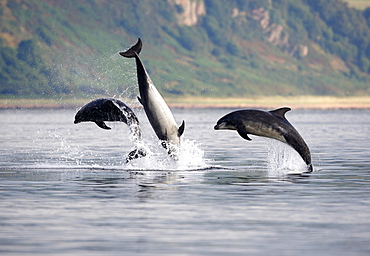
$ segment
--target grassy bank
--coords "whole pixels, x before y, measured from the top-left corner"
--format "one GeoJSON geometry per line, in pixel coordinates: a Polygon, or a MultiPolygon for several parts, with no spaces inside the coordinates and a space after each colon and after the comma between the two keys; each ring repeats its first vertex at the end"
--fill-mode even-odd
{"type": "MultiPolygon", "coordinates": [[[[358,97],[342,97],[320,96],[289,96],[291,97],[273,96],[269,97],[261,96],[260,97],[238,98],[214,98],[200,97],[166,98],[166,101],[170,107],[189,108],[266,108],[268,109],[286,106],[296,109],[300,108],[311,109],[370,109],[370,96],[358,97]]],[[[6,99],[0,99],[0,109],[38,109],[47,108],[51,109],[66,108],[79,108],[91,100],[87,99],[6,99]]],[[[131,100],[122,99],[123,101],[128,103],[132,107],[134,107],[131,100]]]]}

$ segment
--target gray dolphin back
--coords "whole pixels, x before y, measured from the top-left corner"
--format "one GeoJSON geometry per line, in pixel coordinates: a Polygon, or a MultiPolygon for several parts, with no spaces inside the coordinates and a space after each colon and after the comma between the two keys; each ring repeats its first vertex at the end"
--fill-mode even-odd
{"type": "Polygon", "coordinates": [[[125,123],[129,125],[133,123],[138,123],[138,119],[134,113],[126,104],[119,100],[107,98],[101,98],[92,101],[84,105],[76,114],[74,123],[76,124],[81,122],[85,122],[89,121],[97,123],[100,128],[107,129],[111,129],[105,125],[104,121],[120,121],[125,123]]]}
{"type": "Polygon", "coordinates": [[[134,148],[128,155],[126,159],[126,163],[132,160],[147,155],[144,149],[138,146],[141,139],[141,131],[138,119],[133,111],[126,104],[119,100],[108,98],[100,98],[102,99],[97,99],[90,102],[85,105],[76,113],[74,122],[75,124],[83,122],[95,122],[100,128],[107,129],[112,129],[106,125],[104,121],[118,121],[126,123],[130,127],[131,135],[135,144],[134,148]]]}
{"type": "Polygon", "coordinates": [[[139,100],[143,107],[151,125],[156,134],[159,139],[166,142],[161,144],[167,149],[167,143],[178,146],[180,142],[180,137],[184,131],[184,121],[178,129],[176,122],[172,113],[165,101],[151,80],[141,60],[138,55],[142,47],[142,42],[138,38],[138,42],[133,46],[124,52],[120,52],[120,55],[127,58],[135,58],[137,70],[137,76],[140,95],[139,100]]]}
{"type": "Polygon", "coordinates": [[[230,113],[219,119],[215,127],[216,130],[221,129],[225,129],[236,130],[240,136],[247,140],[252,140],[247,136],[250,134],[275,139],[287,144],[297,151],[307,165],[308,167],[308,171],[312,171],[311,156],[310,151],[305,141],[289,121],[285,118],[285,113],[292,109],[286,107],[270,111],[265,111],[253,109],[240,110],[230,113]]]}

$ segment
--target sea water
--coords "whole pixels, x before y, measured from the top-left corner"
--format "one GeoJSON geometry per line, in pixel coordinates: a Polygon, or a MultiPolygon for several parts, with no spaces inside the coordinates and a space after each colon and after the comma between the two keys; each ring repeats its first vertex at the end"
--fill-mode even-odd
{"type": "Polygon", "coordinates": [[[252,141],[243,140],[235,131],[214,131],[213,127],[218,119],[235,109],[172,109],[179,125],[185,119],[186,125],[178,162],[171,159],[160,145],[142,110],[136,110],[142,127],[143,141],[149,152],[149,156],[125,164],[126,155],[134,145],[127,124],[110,122],[111,130],[104,130],[91,123],[73,124],[75,110],[0,110],[0,254],[7,255],[296,255],[370,255],[370,142],[370,110],[293,110],[286,115],[310,147],[315,172],[303,175],[304,163],[295,151],[278,141],[252,136],[252,141]]]}

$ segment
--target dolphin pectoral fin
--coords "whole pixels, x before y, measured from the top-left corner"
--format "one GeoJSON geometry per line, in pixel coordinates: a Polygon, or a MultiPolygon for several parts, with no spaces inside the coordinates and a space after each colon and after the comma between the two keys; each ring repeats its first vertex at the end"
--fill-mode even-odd
{"type": "Polygon", "coordinates": [[[104,129],[108,129],[106,130],[112,129],[106,125],[103,121],[97,121],[95,122],[100,128],[104,129]]]}
{"type": "Polygon", "coordinates": [[[141,105],[143,105],[141,98],[138,96],[137,98],[141,105]]]}
{"type": "Polygon", "coordinates": [[[238,134],[243,138],[249,141],[251,141],[251,140],[248,136],[248,134],[239,130],[237,130],[238,134]]]}
{"type": "Polygon", "coordinates": [[[184,119],[181,125],[178,129],[178,137],[182,137],[181,136],[184,132],[185,126],[185,122],[184,119]]]}
{"type": "Polygon", "coordinates": [[[120,52],[119,54],[124,57],[128,58],[132,58],[139,54],[141,52],[142,46],[142,42],[140,38],[138,38],[138,40],[136,44],[131,47],[131,48],[124,52],[120,52]]]}
{"type": "Polygon", "coordinates": [[[238,125],[236,126],[238,134],[243,138],[249,141],[251,141],[251,140],[248,136],[248,132],[245,128],[244,125],[238,125]]]}
{"type": "Polygon", "coordinates": [[[307,171],[308,173],[313,172],[313,166],[314,165],[310,164],[307,166],[307,170],[309,171],[307,171]]]}

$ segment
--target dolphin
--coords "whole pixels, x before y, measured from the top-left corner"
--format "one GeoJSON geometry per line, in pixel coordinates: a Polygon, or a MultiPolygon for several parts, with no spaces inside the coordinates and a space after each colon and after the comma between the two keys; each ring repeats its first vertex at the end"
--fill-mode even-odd
{"type": "Polygon", "coordinates": [[[101,98],[92,101],[86,104],[76,113],[74,122],[75,124],[88,121],[95,122],[100,128],[105,129],[112,129],[106,125],[104,121],[119,121],[123,122],[127,124],[135,123],[139,123],[137,118],[133,111],[124,103],[122,101],[110,98],[101,98]]]}
{"type": "Polygon", "coordinates": [[[125,123],[129,126],[135,145],[134,149],[129,153],[126,159],[126,163],[136,158],[144,157],[146,154],[145,150],[139,146],[141,139],[141,132],[138,119],[132,110],[124,103],[122,101],[110,98],[101,98],[92,101],[83,106],[80,110],[76,113],[74,123],[76,124],[89,121],[94,122],[102,129],[112,129],[106,125],[104,121],[120,121],[125,123]]]}
{"type": "Polygon", "coordinates": [[[297,151],[307,165],[308,172],[313,172],[313,167],[311,161],[311,156],[309,148],[299,133],[289,122],[285,117],[285,113],[292,109],[285,107],[270,111],[266,111],[251,109],[240,110],[232,112],[219,119],[214,127],[215,130],[220,130],[225,129],[232,130],[236,130],[241,137],[247,140],[251,140],[248,135],[249,134],[271,138],[287,144],[297,151]]]}
{"type": "Polygon", "coordinates": [[[120,55],[127,58],[135,58],[136,62],[138,83],[140,96],[138,99],[143,106],[150,123],[156,134],[159,139],[162,140],[162,146],[167,149],[169,154],[175,157],[176,147],[172,146],[179,146],[180,142],[180,138],[184,131],[185,125],[184,120],[179,128],[178,128],[174,117],[170,109],[159,92],[154,85],[149,76],[143,64],[138,55],[140,53],[142,46],[142,40],[139,38],[137,43],[125,52],[119,52],[120,55]]]}

